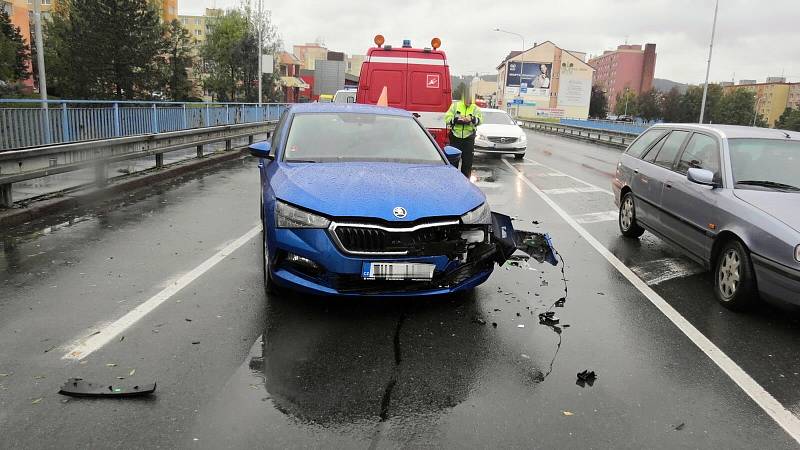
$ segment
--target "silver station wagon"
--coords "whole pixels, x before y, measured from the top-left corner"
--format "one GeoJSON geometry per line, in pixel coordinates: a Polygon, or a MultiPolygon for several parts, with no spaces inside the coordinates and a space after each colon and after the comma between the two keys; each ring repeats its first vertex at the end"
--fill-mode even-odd
{"type": "Polygon", "coordinates": [[[636,139],[621,157],[613,183],[615,202],[619,208],[619,227],[623,237],[638,238],[646,230],[680,249],[690,257],[714,272],[714,289],[717,299],[728,308],[740,310],[753,306],[761,298],[800,305],[800,133],[780,130],[739,126],[682,124],[659,124],[650,128],[636,139]]]}

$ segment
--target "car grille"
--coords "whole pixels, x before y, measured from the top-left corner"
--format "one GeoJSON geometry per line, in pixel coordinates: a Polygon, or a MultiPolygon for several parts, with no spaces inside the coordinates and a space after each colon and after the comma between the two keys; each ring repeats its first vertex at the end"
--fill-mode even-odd
{"type": "Polygon", "coordinates": [[[518,138],[512,137],[496,137],[490,136],[488,138],[490,142],[504,144],[508,144],[517,142],[518,138]]]}
{"type": "Polygon", "coordinates": [[[410,231],[377,228],[355,225],[337,225],[334,232],[343,250],[350,253],[401,254],[412,253],[425,244],[442,242],[460,239],[461,227],[457,224],[448,224],[428,227],[410,231]]]}

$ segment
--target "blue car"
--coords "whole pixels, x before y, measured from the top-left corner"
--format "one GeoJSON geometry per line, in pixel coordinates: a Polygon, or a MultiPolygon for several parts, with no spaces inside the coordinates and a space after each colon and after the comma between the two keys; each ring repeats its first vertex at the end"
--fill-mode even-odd
{"type": "Polygon", "coordinates": [[[474,288],[488,279],[496,263],[502,263],[515,249],[513,229],[509,217],[492,213],[483,193],[452,165],[460,159],[460,152],[451,146],[442,150],[411,113],[393,108],[350,104],[296,104],[284,113],[269,141],[252,144],[249,152],[260,159],[261,213],[264,229],[264,264],[267,289],[280,288],[321,295],[382,295],[399,296],[445,294],[474,288]]]}

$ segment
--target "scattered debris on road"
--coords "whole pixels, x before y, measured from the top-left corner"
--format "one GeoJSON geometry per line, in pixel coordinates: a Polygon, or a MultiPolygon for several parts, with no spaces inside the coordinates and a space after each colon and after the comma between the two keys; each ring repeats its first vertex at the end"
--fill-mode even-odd
{"type": "Polygon", "coordinates": [[[577,379],[576,384],[581,387],[585,387],[587,385],[591,387],[596,379],[596,375],[594,371],[584,370],[577,374],[577,379]]]}
{"type": "Polygon", "coordinates": [[[486,323],[486,321],[481,317],[477,315],[472,318],[472,323],[476,323],[480,325],[485,325],[486,323]]]}
{"type": "Polygon", "coordinates": [[[675,427],[674,430],[677,431],[683,430],[685,426],[685,423],[681,423],[675,427]]]}

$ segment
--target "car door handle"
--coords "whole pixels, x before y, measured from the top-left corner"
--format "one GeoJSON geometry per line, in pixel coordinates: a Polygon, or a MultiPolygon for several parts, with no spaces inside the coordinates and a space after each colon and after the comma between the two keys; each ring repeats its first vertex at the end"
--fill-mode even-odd
{"type": "Polygon", "coordinates": [[[637,174],[639,173],[639,169],[634,169],[634,173],[637,174]]]}
{"type": "Polygon", "coordinates": [[[668,182],[668,183],[665,184],[665,185],[667,189],[671,189],[672,188],[672,184],[668,182]]]}

